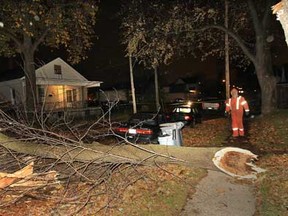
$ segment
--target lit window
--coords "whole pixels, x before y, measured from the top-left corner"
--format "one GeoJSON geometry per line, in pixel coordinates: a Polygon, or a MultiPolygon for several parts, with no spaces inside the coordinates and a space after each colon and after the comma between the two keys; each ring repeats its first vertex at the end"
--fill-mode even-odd
{"type": "Polygon", "coordinates": [[[77,101],[77,91],[78,90],[74,89],[72,91],[72,99],[73,101],[77,101]]]}
{"type": "Polygon", "coordinates": [[[67,90],[66,92],[67,102],[72,102],[72,90],[67,90]]]}
{"type": "Polygon", "coordinates": [[[66,92],[67,102],[73,102],[77,101],[77,89],[73,89],[71,90],[67,90],[66,92]]]}

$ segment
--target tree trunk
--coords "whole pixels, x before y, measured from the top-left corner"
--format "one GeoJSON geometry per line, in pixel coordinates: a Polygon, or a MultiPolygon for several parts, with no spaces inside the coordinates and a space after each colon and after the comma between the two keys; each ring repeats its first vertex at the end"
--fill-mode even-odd
{"type": "Polygon", "coordinates": [[[263,64],[259,64],[261,65],[257,65],[256,70],[257,75],[259,83],[261,90],[261,113],[264,115],[269,113],[273,111],[276,107],[276,79],[274,76],[268,75],[267,76],[268,72],[267,65],[263,64]]]}
{"type": "Polygon", "coordinates": [[[276,78],[273,73],[272,63],[271,56],[270,48],[263,36],[261,37],[257,36],[256,51],[256,58],[255,67],[257,76],[261,90],[261,113],[264,115],[269,113],[273,111],[276,107],[276,78]]]}
{"type": "Polygon", "coordinates": [[[25,91],[26,99],[26,111],[29,113],[34,112],[36,107],[37,102],[36,85],[36,76],[35,72],[34,55],[34,51],[32,48],[32,43],[30,38],[26,37],[24,40],[24,50],[22,50],[24,61],[25,82],[26,88],[26,93],[25,91]]]}

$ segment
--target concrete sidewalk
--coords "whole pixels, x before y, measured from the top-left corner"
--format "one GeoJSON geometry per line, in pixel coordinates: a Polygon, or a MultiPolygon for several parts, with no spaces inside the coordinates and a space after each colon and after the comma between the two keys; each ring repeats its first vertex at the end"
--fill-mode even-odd
{"type": "Polygon", "coordinates": [[[235,179],[219,171],[215,171],[209,170],[207,176],[200,181],[196,188],[196,193],[192,195],[192,199],[189,199],[184,209],[181,214],[183,216],[191,216],[195,215],[204,216],[246,216],[250,216],[254,215],[256,208],[256,199],[254,193],[254,188],[253,183],[241,183],[235,179]]]}

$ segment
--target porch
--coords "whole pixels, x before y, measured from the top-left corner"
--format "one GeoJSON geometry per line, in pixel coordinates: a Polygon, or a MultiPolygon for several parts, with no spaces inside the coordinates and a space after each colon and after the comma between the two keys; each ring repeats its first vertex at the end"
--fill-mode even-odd
{"type": "Polygon", "coordinates": [[[38,109],[41,109],[49,112],[54,111],[73,109],[79,109],[86,108],[87,106],[87,87],[82,86],[68,85],[38,85],[37,90],[38,101],[39,101],[38,105],[38,109]]]}

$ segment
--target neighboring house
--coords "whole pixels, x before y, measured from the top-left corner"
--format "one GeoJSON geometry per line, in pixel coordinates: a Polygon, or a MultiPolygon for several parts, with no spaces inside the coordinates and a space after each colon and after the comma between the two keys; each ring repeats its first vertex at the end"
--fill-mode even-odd
{"type": "MultiPolygon", "coordinates": [[[[36,70],[36,82],[37,90],[35,94],[39,108],[42,107],[46,111],[56,111],[76,108],[77,109],[86,108],[87,92],[87,88],[94,87],[100,87],[101,81],[89,81],[68,64],[60,58],[56,58],[56,59],[44,65],[36,70]]],[[[16,70],[12,71],[8,71],[0,74],[0,96],[3,100],[10,101],[12,105],[25,104],[25,78],[23,70],[16,70]]]]}
{"type": "Polygon", "coordinates": [[[288,108],[288,86],[287,73],[283,65],[281,72],[281,79],[280,77],[279,81],[276,86],[277,100],[277,104],[278,108],[288,108]]]}
{"type": "Polygon", "coordinates": [[[179,78],[176,82],[168,86],[163,88],[163,92],[165,95],[165,101],[168,102],[173,102],[179,100],[189,101],[189,100],[193,101],[198,99],[199,98],[201,94],[200,85],[199,81],[195,78],[179,78]]]}
{"type": "Polygon", "coordinates": [[[116,101],[129,102],[129,89],[106,89],[101,92],[100,90],[99,97],[99,101],[102,102],[107,102],[107,101],[111,102],[116,101]]]}

